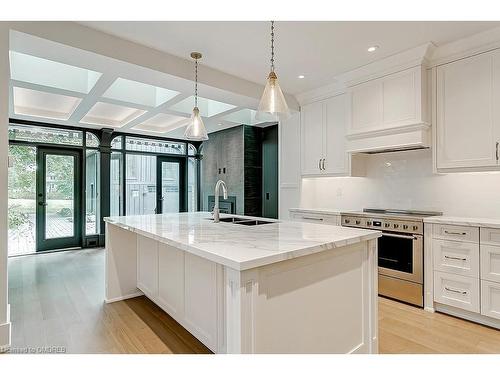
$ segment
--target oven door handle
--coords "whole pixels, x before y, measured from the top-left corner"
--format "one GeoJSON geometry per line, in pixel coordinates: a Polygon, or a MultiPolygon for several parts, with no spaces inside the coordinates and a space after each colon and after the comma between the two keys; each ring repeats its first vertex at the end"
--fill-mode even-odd
{"type": "Polygon", "coordinates": [[[414,235],[403,235],[388,233],[383,232],[382,235],[383,236],[398,238],[407,239],[411,239],[415,240],[418,238],[414,235]]]}

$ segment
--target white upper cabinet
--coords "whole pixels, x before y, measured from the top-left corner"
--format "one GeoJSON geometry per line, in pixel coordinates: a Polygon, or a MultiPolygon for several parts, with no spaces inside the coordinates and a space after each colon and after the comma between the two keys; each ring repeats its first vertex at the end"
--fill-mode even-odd
{"type": "Polygon", "coordinates": [[[358,84],[349,88],[350,104],[350,117],[348,135],[358,135],[383,131],[417,125],[428,125],[425,110],[425,77],[422,66],[418,66],[366,82],[358,84]]]}
{"type": "Polygon", "coordinates": [[[322,173],[321,163],[323,158],[323,142],[324,136],[323,132],[324,126],[324,117],[323,102],[315,102],[302,107],[301,110],[301,131],[302,145],[301,149],[302,153],[301,161],[302,171],[302,175],[313,175],[322,173]]]}
{"type": "Polygon", "coordinates": [[[323,151],[324,149],[324,172],[328,174],[348,174],[348,155],[345,146],[346,141],[345,137],[346,133],[346,95],[340,95],[329,99],[324,102],[324,108],[325,124],[324,129],[325,133],[323,151]]]}
{"type": "Polygon", "coordinates": [[[347,105],[346,94],[342,94],[306,105],[301,108],[301,171],[303,176],[332,175],[361,175],[363,172],[362,167],[357,170],[351,169],[351,157],[346,150],[346,145],[347,105]]]}
{"type": "Polygon", "coordinates": [[[500,85],[500,55],[499,51],[493,51],[437,67],[437,90],[436,113],[437,124],[436,139],[436,159],[437,169],[470,168],[479,168],[496,169],[498,165],[498,143],[500,139],[499,95],[500,85]]]}

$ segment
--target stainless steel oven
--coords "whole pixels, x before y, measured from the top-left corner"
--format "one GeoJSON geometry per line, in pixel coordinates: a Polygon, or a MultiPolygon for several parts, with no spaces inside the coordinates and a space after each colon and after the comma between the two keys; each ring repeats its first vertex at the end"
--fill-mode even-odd
{"type": "Polygon", "coordinates": [[[388,297],[403,301],[414,305],[423,306],[423,274],[424,254],[423,217],[441,214],[416,211],[403,211],[366,209],[361,213],[350,213],[342,214],[342,225],[347,226],[370,229],[377,229],[382,231],[382,235],[378,240],[378,262],[379,284],[379,294],[388,297]]]}

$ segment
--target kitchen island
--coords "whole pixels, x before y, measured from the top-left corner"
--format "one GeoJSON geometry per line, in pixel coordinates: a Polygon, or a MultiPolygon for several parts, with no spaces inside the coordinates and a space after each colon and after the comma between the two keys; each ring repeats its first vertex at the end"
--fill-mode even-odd
{"type": "Polygon", "coordinates": [[[209,212],[116,217],[106,218],[106,302],[110,303],[144,294],[165,311],[214,352],[219,353],[377,353],[377,239],[381,234],[377,231],[309,223],[258,219],[271,222],[260,225],[258,221],[225,222],[232,215],[223,215],[220,223],[214,223],[209,212]]]}

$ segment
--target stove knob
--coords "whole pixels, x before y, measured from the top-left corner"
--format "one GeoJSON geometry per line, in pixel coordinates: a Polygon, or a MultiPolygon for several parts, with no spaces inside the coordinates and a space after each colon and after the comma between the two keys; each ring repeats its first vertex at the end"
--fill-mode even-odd
{"type": "Polygon", "coordinates": [[[350,219],[346,219],[345,218],[344,223],[349,224],[350,223],[350,219]]]}
{"type": "Polygon", "coordinates": [[[406,229],[404,230],[408,229],[408,225],[403,225],[403,229],[406,229]]]}
{"type": "Polygon", "coordinates": [[[394,229],[399,228],[399,224],[394,224],[393,227],[396,228],[394,229]]]}
{"type": "Polygon", "coordinates": [[[414,225],[413,227],[413,231],[414,229],[415,231],[418,230],[418,226],[416,225],[414,225]]]}
{"type": "Polygon", "coordinates": [[[390,225],[389,223],[385,223],[384,226],[385,227],[387,228],[391,226],[390,225]]]}
{"type": "Polygon", "coordinates": [[[367,224],[366,222],[367,226],[371,226],[372,222],[371,224],[371,221],[367,221],[367,224]]]}
{"type": "Polygon", "coordinates": [[[362,222],[360,220],[356,220],[356,225],[358,225],[362,222]]]}

